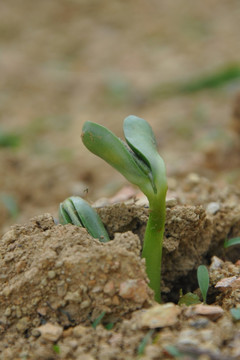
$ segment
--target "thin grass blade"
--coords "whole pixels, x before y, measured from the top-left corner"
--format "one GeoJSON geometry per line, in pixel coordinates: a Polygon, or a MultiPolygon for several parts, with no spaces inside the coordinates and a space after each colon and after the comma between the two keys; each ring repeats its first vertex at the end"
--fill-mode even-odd
{"type": "Polygon", "coordinates": [[[240,237],[235,237],[237,238],[233,238],[229,240],[225,240],[224,244],[224,248],[227,248],[234,245],[239,245],[240,243],[240,237]]]}
{"type": "Polygon", "coordinates": [[[204,303],[206,303],[207,294],[209,286],[209,276],[207,267],[204,265],[200,265],[197,270],[197,276],[198,282],[202,295],[204,303]]]}

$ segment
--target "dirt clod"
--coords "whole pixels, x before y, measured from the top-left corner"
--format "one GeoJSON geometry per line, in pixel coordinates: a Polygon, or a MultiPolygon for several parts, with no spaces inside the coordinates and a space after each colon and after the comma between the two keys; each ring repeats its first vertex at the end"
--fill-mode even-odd
{"type": "MultiPolygon", "coordinates": [[[[214,198],[220,205],[218,211],[208,211],[206,206],[214,200],[206,196],[206,202],[201,205],[197,204],[187,205],[181,203],[186,195],[179,193],[178,200],[168,207],[163,248],[162,293],[165,304],[159,306],[155,304],[145,271],[145,261],[141,259],[142,242],[148,216],[148,208],[131,203],[114,204],[97,209],[113,238],[109,243],[101,243],[87,234],[86,230],[72,225],[57,225],[51,215],[44,214],[32,219],[26,224],[13,226],[2,238],[0,244],[0,329],[1,333],[0,348],[0,359],[15,359],[18,353],[30,360],[55,359],[110,359],[122,360],[126,358],[134,359],[142,342],[147,341],[145,356],[151,359],[164,359],[170,344],[187,353],[189,348],[200,356],[221,356],[218,349],[225,349],[226,342],[232,345],[227,352],[229,357],[238,354],[237,336],[238,332],[238,323],[230,316],[229,309],[239,307],[239,281],[240,269],[239,262],[232,263],[231,259],[239,258],[237,249],[233,253],[224,251],[223,244],[227,234],[238,235],[240,214],[238,206],[232,207],[215,194],[214,198]],[[168,301],[179,301],[179,290],[183,288],[183,293],[196,289],[196,267],[212,257],[212,262],[209,267],[210,285],[208,298],[215,304],[181,307],[168,301]],[[96,329],[91,326],[100,316],[102,320],[96,329]],[[228,257],[227,261],[216,256],[216,248],[222,256],[228,257]]],[[[192,187],[201,187],[199,178],[193,176],[188,180],[192,187]]]]}

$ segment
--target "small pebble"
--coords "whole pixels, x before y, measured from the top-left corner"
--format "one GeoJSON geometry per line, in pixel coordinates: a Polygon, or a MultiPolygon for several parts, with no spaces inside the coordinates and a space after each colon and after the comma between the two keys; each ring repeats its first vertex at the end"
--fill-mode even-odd
{"type": "Polygon", "coordinates": [[[89,300],[83,300],[85,301],[81,302],[80,307],[82,309],[84,309],[90,306],[91,305],[91,301],[89,300]]]}
{"type": "Polygon", "coordinates": [[[48,271],[48,278],[50,279],[54,279],[56,275],[56,272],[52,270],[48,271]]]}
{"type": "Polygon", "coordinates": [[[11,308],[9,307],[7,307],[4,314],[7,318],[8,317],[11,315],[11,308]]]}
{"type": "Polygon", "coordinates": [[[176,198],[168,198],[170,199],[166,199],[166,207],[171,208],[177,205],[177,203],[178,203],[176,198]]]}
{"type": "Polygon", "coordinates": [[[230,289],[240,288],[240,277],[235,276],[231,276],[233,277],[224,278],[217,282],[217,285],[216,283],[215,288],[217,288],[223,291],[230,289]]]}
{"type": "Polygon", "coordinates": [[[214,305],[196,304],[198,305],[190,306],[187,308],[185,315],[189,317],[193,317],[194,315],[198,315],[205,316],[210,319],[214,321],[220,317],[224,314],[224,311],[220,306],[214,305]]]}
{"type": "Polygon", "coordinates": [[[217,270],[215,269],[220,269],[223,265],[224,264],[223,260],[219,259],[217,256],[213,256],[211,259],[211,264],[209,268],[210,271],[217,270]]]}
{"type": "Polygon", "coordinates": [[[33,329],[31,333],[33,337],[39,337],[41,334],[39,330],[37,329],[33,329]]]}
{"type": "Polygon", "coordinates": [[[193,184],[198,184],[200,181],[200,176],[198,174],[194,173],[190,173],[187,177],[187,181],[193,184]]]}
{"type": "Polygon", "coordinates": [[[113,296],[114,295],[116,291],[114,283],[112,280],[109,280],[105,285],[103,290],[104,292],[105,293],[111,296],[113,296]]]}
{"type": "Polygon", "coordinates": [[[146,328],[144,327],[151,328],[160,328],[175,325],[178,321],[178,316],[181,312],[181,311],[180,307],[172,303],[168,303],[161,305],[161,304],[154,306],[143,313],[140,321],[141,327],[146,328]]]}
{"type": "Polygon", "coordinates": [[[84,334],[85,336],[88,330],[87,327],[80,325],[79,325],[73,328],[73,336],[77,338],[80,338],[84,336],[84,334]]]}
{"type": "Polygon", "coordinates": [[[119,295],[124,299],[129,299],[137,303],[143,303],[148,297],[148,289],[147,285],[145,281],[140,279],[130,279],[120,283],[119,290],[119,295]]]}
{"type": "Polygon", "coordinates": [[[197,329],[204,328],[209,324],[209,320],[206,318],[200,318],[196,320],[191,320],[189,323],[189,325],[197,329]]]}
{"type": "Polygon", "coordinates": [[[30,319],[28,317],[24,317],[20,319],[16,325],[17,330],[22,333],[27,330],[30,324],[30,319]]]}
{"type": "Polygon", "coordinates": [[[178,345],[198,346],[200,343],[200,339],[199,339],[197,331],[193,329],[185,329],[181,331],[178,337],[177,342],[178,345]]]}
{"type": "Polygon", "coordinates": [[[210,214],[215,215],[220,209],[220,204],[216,202],[212,202],[208,204],[206,208],[206,212],[210,214]]]}
{"type": "Polygon", "coordinates": [[[63,332],[63,328],[61,326],[54,324],[56,325],[50,324],[52,323],[47,323],[37,328],[36,331],[39,331],[43,339],[54,342],[58,340],[61,336],[63,332]]]}

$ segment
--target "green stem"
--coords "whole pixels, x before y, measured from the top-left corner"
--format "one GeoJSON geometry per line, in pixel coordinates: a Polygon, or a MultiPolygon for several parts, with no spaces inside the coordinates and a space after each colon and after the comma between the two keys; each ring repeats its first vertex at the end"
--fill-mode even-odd
{"type": "Polygon", "coordinates": [[[149,201],[149,206],[150,210],[149,217],[145,233],[143,249],[142,253],[142,257],[146,259],[146,270],[148,277],[150,281],[149,286],[154,290],[155,296],[155,300],[160,303],[161,301],[161,273],[162,251],[163,238],[164,232],[165,220],[165,216],[166,212],[165,205],[166,190],[162,191],[163,192],[151,201],[149,201]]]}

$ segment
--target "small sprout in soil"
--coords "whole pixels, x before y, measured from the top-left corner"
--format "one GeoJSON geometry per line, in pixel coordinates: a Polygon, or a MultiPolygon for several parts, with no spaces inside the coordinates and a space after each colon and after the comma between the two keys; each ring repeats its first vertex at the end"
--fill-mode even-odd
{"type": "MultiPolygon", "coordinates": [[[[106,313],[106,312],[103,311],[92,323],[91,325],[95,330],[97,326],[101,324],[104,317],[106,313]]],[[[107,330],[111,330],[114,326],[114,322],[108,322],[110,323],[103,324],[104,328],[107,330]]]]}
{"type": "Polygon", "coordinates": [[[8,148],[15,148],[19,146],[21,141],[20,135],[13,133],[7,133],[3,132],[0,128],[0,149],[1,147],[8,148]]]}
{"type": "Polygon", "coordinates": [[[240,308],[234,308],[230,309],[230,312],[232,316],[235,321],[239,321],[240,319],[240,308]]]}
{"type": "Polygon", "coordinates": [[[53,346],[53,350],[56,354],[60,354],[60,349],[59,345],[55,344],[53,346]]]}
{"type": "Polygon", "coordinates": [[[178,305],[184,305],[188,306],[201,303],[201,302],[198,295],[191,292],[189,292],[184,295],[180,294],[180,298],[178,302],[178,305]]]}
{"type": "Polygon", "coordinates": [[[59,222],[64,225],[70,223],[81,227],[85,227],[91,236],[98,239],[102,242],[107,242],[110,240],[107,232],[99,216],[96,212],[86,201],[79,197],[73,196],[68,198],[61,203],[59,207],[59,222]]]}
{"type": "Polygon", "coordinates": [[[2,202],[7,210],[10,216],[15,219],[19,214],[19,210],[16,199],[11,195],[6,193],[1,193],[0,196],[0,203],[2,202]]]}
{"type": "MultiPolygon", "coordinates": [[[[202,265],[200,265],[197,270],[197,275],[198,283],[202,296],[204,303],[206,303],[206,299],[209,286],[209,275],[206,266],[202,265]]],[[[182,290],[180,290],[180,298],[178,302],[178,305],[183,305],[189,306],[194,304],[198,304],[201,302],[199,297],[198,295],[191,292],[188,292],[188,293],[184,295],[182,294],[182,290]]]]}
{"type": "Polygon", "coordinates": [[[156,329],[152,329],[147,332],[147,333],[143,338],[140,343],[137,350],[137,355],[139,356],[144,355],[145,349],[148,344],[150,341],[155,330],[156,329]]]}
{"type": "Polygon", "coordinates": [[[165,166],[164,161],[158,153],[155,137],[149,124],[143,119],[131,115],[125,119],[123,127],[126,143],[117,137],[110,131],[106,128],[98,124],[91,122],[86,122],[83,127],[82,140],[84,144],[91,152],[100,157],[121,173],[125,178],[138,187],[148,197],[150,211],[144,241],[142,256],[146,261],[146,271],[150,281],[150,286],[154,291],[156,301],[160,302],[161,298],[160,286],[161,282],[161,272],[162,248],[165,220],[165,201],[167,189],[167,184],[165,166]]]}
{"type": "Polygon", "coordinates": [[[109,322],[111,323],[108,323],[104,326],[106,330],[110,330],[114,327],[114,323],[113,322],[109,322]]]}
{"type": "Polygon", "coordinates": [[[200,265],[197,270],[197,277],[199,286],[202,296],[204,303],[206,303],[207,294],[209,286],[209,276],[207,267],[204,265],[200,265]]]}
{"type": "Polygon", "coordinates": [[[226,239],[224,243],[224,248],[227,248],[234,245],[239,245],[240,243],[240,237],[235,237],[237,238],[233,238],[229,240],[226,239]]]}
{"type": "Polygon", "coordinates": [[[104,310],[93,322],[92,325],[92,326],[95,330],[96,328],[99,324],[101,324],[102,321],[106,313],[104,310]]]}

